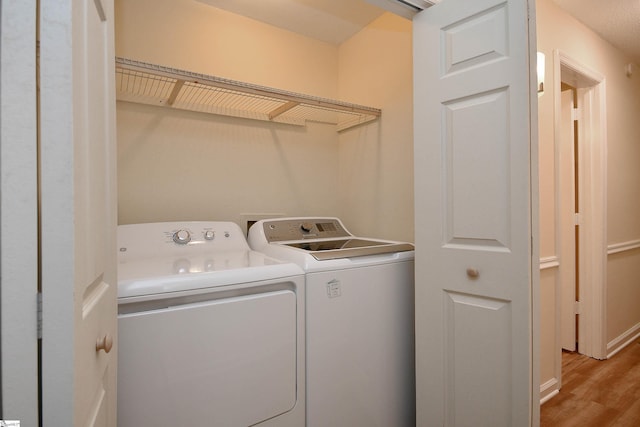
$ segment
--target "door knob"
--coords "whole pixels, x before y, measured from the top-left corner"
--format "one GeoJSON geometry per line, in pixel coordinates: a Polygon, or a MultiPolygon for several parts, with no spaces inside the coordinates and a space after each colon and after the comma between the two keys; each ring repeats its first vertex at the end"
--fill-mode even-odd
{"type": "Polygon", "coordinates": [[[477,269],[473,268],[467,268],[466,272],[468,277],[472,279],[475,279],[479,277],[479,272],[477,269]]]}
{"type": "Polygon", "coordinates": [[[96,342],[96,352],[97,352],[104,349],[105,353],[109,353],[111,350],[113,346],[113,339],[110,334],[105,334],[103,338],[98,338],[96,342]]]}

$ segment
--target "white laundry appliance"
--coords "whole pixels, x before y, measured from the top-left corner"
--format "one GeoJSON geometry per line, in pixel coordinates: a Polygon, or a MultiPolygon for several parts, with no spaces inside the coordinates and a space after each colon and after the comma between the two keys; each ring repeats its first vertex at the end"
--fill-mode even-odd
{"type": "Polygon", "coordinates": [[[278,261],[250,249],[240,228],[232,222],[170,222],[146,224],[124,225],[118,227],[119,260],[118,269],[118,427],[193,426],[222,426],[301,427],[305,425],[304,273],[296,264],[278,261]]]}
{"type": "Polygon", "coordinates": [[[251,248],[279,259],[295,262],[306,271],[307,413],[307,426],[312,427],[334,426],[339,427],[404,427],[415,426],[414,289],[414,246],[408,243],[362,238],[351,235],[338,218],[306,218],[281,218],[259,221],[250,228],[248,238],[251,248]]]}

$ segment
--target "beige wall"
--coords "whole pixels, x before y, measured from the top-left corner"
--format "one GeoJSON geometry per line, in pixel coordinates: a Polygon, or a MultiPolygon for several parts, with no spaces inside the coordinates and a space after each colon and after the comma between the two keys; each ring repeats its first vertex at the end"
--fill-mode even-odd
{"type": "Polygon", "coordinates": [[[116,55],[200,73],[324,97],[333,98],[337,97],[337,47],[215,8],[195,0],[116,0],[116,55]]]}
{"type": "Polygon", "coordinates": [[[384,238],[413,241],[413,139],[412,26],[409,20],[387,13],[369,25],[362,31],[340,46],[339,53],[339,92],[341,96],[366,105],[380,106],[383,110],[382,118],[375,126],[361,127],[341,133],[339,139],[340,173],[340,204],[344,208],[343,216],[356,234],[372,234],[384,238]]]}
{"type": "Polygon", "coordinates": [[[543,303],[540,306],[540,327],[541,331],[540,338],[540,363],[541,385],[550,382],[548,385],[552,389],[556,384],[554,380],[556,376],[557,346],[556,334],[554,332],[558,317],[556,311],[556,295],[555,291],[556,273],[556,269],[543,269],[540,273],[540,298],[543,303]]]}
{"type": "MultiPolygon", "coordinates": [[[[300,127],[119,102],[117,106],[118,146],[119,223],[183,220],[228,220],[243,224],[246,219],[241,214],[279,213],[287,215],[340,215],[340,210],[335,190],[338,186],[337,133],[334,126],[317,124],[300,127]]],[[[338,50],[336,46],[314,40],[216,9],[194,0],[117,0],[116,5],[116,54],[123,57],[268,86],[325,97],[336,97],[338,50]]]]}
{"type": "Polygon", "coordinates": [[[335,191],[338,185],[337,148],[337,135],[333,126],[311,124],[306,128],[206,115],[129,103],[118,103],[118,158],[119,224],[129,223],[180,220],[229,220],[241,224],[245,220],[240,214],[279,213],[289,215],[336,215],[340,213],[335,191]]]}
{"type": "Polygon", "coordinates": [[[313,123],[300,127],[181,111],[122,102],[117,105],[118,145],[119,223],[177,220],[230,220],[243,224],[247,213],[278,213],[292,216],[315,215],[340,216],[353,233],[413,241],[411,66],[411,29],[409,21],[388,14],[340,47],[308,38],[214,8],[194,0],[116,0],[116,54],[123,57],[311,95],[368,105],[384,109],[382,120],[338,133],[332,125],[313,123]]]}
{"type": "MultiPolygon", "coordinates": [[[[636,64],[636,73],[631,77],[625,76],[625,68],[630,59],[555,5],[551,0],[537,0],[538,50],[544,52],[547,58],[545,92],[539,101],[540,168],[540,186],[541,258],[558,256],[556,245],[556,209],[554,195],[556,180],[554,173],[554,157],[555,153],[553,95],[550,91],[554,86],[553,75],[553,51],[558,49],[589,68],[605,76],[606,83],[607,135],[607,204],[606,209],[608,245],[640,240],[640,119],[640,70],[636,64]]],[[[610,256],[607,265],[607,341],[611,343],[629,331],[640,327],[640,250],[634,250],[610,256]]],[[[560,351],[550,344],[554,341],[549,336],[555,337],[555,324],[543,316],[552,316],[547,308],[555,304],[555,288],[558,282],[550,272],[545,272],[541,284],[542,326],[541,383],[547,382],[554,371],[544,364],[554,363],[553,353],[560,351]]]]}

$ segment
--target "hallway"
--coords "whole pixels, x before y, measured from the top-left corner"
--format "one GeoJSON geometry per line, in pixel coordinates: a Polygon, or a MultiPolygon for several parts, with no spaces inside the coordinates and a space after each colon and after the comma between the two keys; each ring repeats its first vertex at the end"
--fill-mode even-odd
{"type": "Polygon", "coordinates": [[[640,426],[640,337],[609,360],[600,361],[575,353],[563,352],[562,360],[563,386],[559,394],[541,406],[541,427],[578,426],[582,427],[633,426],[640,426]]]}

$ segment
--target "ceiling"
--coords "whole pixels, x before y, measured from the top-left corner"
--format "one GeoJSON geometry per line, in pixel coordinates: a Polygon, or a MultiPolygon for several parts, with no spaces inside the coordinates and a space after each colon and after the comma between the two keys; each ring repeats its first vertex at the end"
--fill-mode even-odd
{"type": "Polygon", "coordinates": [[[338,45],[351,37],[382,14],[384,10],[362,0],[227,0],[197,0],[203,3],[240,15],[319,40],[338,45]]]}
{"type": "MultiPolygon", "coordinates": [[[[363,0],[197,0],[203,3],[320,40],[338,45],[352,36],[383,13],[385,11],[363,0]]],[[[640,65],[640,0],[552,0],[559,6],[599,34],[604,39],[630,56],[636,64],[640,65]]]]}

